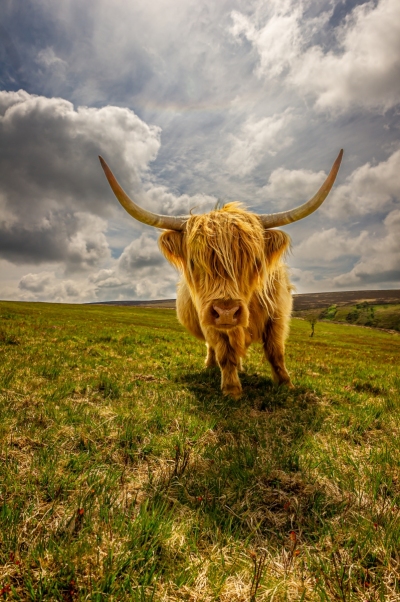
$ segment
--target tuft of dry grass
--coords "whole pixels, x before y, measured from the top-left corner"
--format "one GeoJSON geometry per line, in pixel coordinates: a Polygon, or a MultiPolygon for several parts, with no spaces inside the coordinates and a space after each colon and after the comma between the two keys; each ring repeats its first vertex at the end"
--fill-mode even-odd
{"type": "Polygon", "coordinates": [[[245,365],[243,398],[234,401],[220,395],[218,370],[203,370],[203,346],[183,331],[171,310],[0,302],[0,595],[9,600],[178,601],[260,602],[265,601],[398,601],[400,597],[400,376],[398,372],[400,343],[398,335],[319,322],[312,339],[306,321],[294,320],[286,352],[295,390],[276,389],[258,349],[251,349],[245,365]]]}

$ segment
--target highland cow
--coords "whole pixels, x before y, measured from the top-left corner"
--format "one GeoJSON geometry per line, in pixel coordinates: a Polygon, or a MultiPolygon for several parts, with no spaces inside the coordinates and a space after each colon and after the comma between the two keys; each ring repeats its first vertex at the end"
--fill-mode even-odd
{"type": "Polygon", "coordinates": [[[315,196],[299,207],[281,213],[258,215],[247,210],[239,203],[233,202],[205,214],[175,217],[155,214],[143,209],[128,197],[118,183],[104,160],[100,157],[101,164],[114,194],[128,213],[141,222],[165,230],[159,238],[159,246],[166,259],[182,273],[177,298],[177,314],[180,321],[193,335],[206,343],[207,355],[205,363],[207,367],[220,366],[222,392],[236,398],[243,392],[238,374],[247,349],[252,342],[258,341],[262,343],[265,355],[271,366],[273,378],[277,384],[292,387],[291,379],[285,365],[284,354],[292,307],[292,288],[283,259],[290,246],[290,238],[286,233],[274,228],[300,220],[314,212],[324,201],[331,189],[339,169],[343,152],[341,150],[329,175],[315,196]]]}

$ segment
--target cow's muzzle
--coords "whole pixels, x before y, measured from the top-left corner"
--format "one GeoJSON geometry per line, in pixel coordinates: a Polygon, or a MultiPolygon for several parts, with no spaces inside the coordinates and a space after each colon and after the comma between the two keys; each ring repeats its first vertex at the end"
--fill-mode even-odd
{"type": "Polygon", "coordinates": [[[242,325],[244,314],[243,304],[238,300],[227,300],[219,299],[212,302],[209,307],[209,317],[212,324],[218,328],[228,329],[242,325]]]}

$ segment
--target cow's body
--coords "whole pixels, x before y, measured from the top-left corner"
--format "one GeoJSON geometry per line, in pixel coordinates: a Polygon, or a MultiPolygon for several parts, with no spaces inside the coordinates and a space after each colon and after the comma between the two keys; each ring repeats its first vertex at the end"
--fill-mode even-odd
{"type": "Polygon", "coordinates": [[[188,287],[184,280],[179,283],[177,298],[177,311],[178,319],[189,332],[199,339],[206,342],[207,352],[205,366],[211,368],[220,365],[223,391],[234,396],[240,395],[241,387],[236,370],[242,370],[242,360],[250,344],[254,342],[262,342],[265,355],[271,365],[274,381],[279,384],[291,385],[284,361],[284,353],[285,343],[289,330],[289,323],[292,307],[292,301],[291,286],[286,276],[286,269],[284,273],[285,278],[276,285],[276,307],[270,310],[261,304],[255,295],[251,300],[249,306],[249,323],[247,327],[225,333],[208,329],[204,332],[201,327],[197,310],[194,304],[188,287]]]}
{"type": "Polygon", "coordinates": [[[154,214],[137,205],[121,188],[104,160],[100,158],[105,174],[119,202],[133,217],[141,222],[164,230],[159,239],[160,249],[169,262],[180,270],[182,278],[178,287],[177,312],[179,320],[195,336],[207,343],[206,367],[220,366],[223,392],[236,397],[242,393],[238,370],[249,345],[256,340],[262,342],[265,355],[271,365],[274,380],[277,384],[292,386],[284,361],[284,351],[292,305],[291,288],[283,258],[290,245],[289,235],[274,228],[305,218],[316,210],[329,194],[339,169],[343,153],[341,150],[331,170],[317,194],[297,208],[279,213],[257,215],[246,210],[238,203],[232,203],[203,215],[169,216],[154,214]]]}

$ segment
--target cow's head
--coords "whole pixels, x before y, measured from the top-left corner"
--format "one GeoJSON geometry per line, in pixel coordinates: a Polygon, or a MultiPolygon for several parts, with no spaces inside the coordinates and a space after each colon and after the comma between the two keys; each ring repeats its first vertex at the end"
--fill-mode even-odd
{"type": "Polygon", "coordinates": [[[258,216],[245,210],[239,203],[229,203],[222,208],[203,215],[189,217],[184,231],[167,231],[161,234],[159,242],[161,250],[167,259],[182,272],[191,291],[192,298],[198,311],[201,325],[227,330],[233,327],[248,325],[249,315],[248,305],[251,297],[256,290],[262,299],[267,280],[280,256],[286,251],[290,243],[289,236],[278,230],[269,230],[264,228],[258,216]]]}
{"type": "Polygon", "coordinates": [[[132,201],[121,188],[105,162],[100,158],[104,170],[111,187],[122,206],[135,218],[144,223],[166,230],[160,237],[160,248],[167,259],[182,272],[189,287],[203,327],[211,326],[223,330],[239,326],[247,326],[249,319],[248,305],[253,293],[257,291],[261,302],[268,302],[265,297],[268,278],[273,277],[274,267],[289,246],[290,240],[287,234],[273,228],[300,220],[315,211],[326,198],[334,182],[341,163],[343,151],[340,151],[329,175],[317,194],[304,204],[292,210],[280,213],[259,215],[247,211],[238,203],[230,203],[206,214],[175,217],[154,214],[145,210],[132,201]]]}

